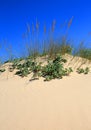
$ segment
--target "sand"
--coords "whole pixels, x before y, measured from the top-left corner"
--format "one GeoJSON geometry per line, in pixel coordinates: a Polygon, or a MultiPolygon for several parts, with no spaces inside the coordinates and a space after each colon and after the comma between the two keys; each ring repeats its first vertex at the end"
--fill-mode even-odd
{"type": "MultiPolygon", "coordinates": [[[[63,66],[66,67],[72,67],[75,71],[69,75],[71,76],[63,77],[63,79],[58,80],[58,79],[50,81],[51,82],[44,82],[42,77],[38,80],[33,81],[29,81],[31,76],[30,74],[27,78],[22,78],[13,74],[16,72],[8,72],[8,66],[11,64],[7,63],[2,66],[6,67],[6,72],[0,74],[0,130],[91,130],[91,73],[87,75],[82,74],[78,74],[75,72],[78,67],[83,67],[81,68],[89,67],[91,72],[91,62],[85,59],[83,59],[79,57],[73,57],[70,55],[65,55],[64,58],[66,58],[68,62],[63,66]]],[[[45,64],[44,59],[43,62],[45,64]]]]}
{"type": "Polygon", "coordinates": [[[29,77],[27,78],[21,78],[17,76],[13,76],[13,75],[7,79],[7,75],[3,74],[0,78],[0,130],[91,130],[91,73],[87,75],[83,75],[83,74],[80,75],[74,72],[70,76],[66,77],[65,77],[61,80],[53,80],[49,82],[44,82],[42,78],[40,78],[40,80],[29,82],[29,77]]]}

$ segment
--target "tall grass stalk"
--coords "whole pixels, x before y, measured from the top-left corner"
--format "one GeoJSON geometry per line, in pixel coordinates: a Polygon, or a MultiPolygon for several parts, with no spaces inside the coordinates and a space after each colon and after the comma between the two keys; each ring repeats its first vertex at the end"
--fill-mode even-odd
{"type": "MultiPolygon", "coordinates": [[[[47,55],[50,58],[55,58],[58,54],[63,55],[66,53],[71,54],[73,54],[73,50],[76,50],[76,52],[74,54],[72,59],[70,60],[73,60],[75,56],[78,56],[91,60],[91,49],[89,49],[83,46],[82,43],[78,46],[77,51],[74,46],[72,46],[72,42],[68,40],[68,31],[70,28],[72,24],[73,20],[74,17],[72,15],[72,18],[67,22],[69,23],[64,23],[68,25],[67,26],[64,36],[63,34],[61,34],[57,36],[56,33],[56,24],[57,26],[56,20],[53,20],[51,26],[49,30],[46,25],[45,23],[44,27],[41,29],[43,29],[42,34],[43,32],[43,35],[39,32],[41,32],[40,25],[37,19],[35,25],[34,23],[30,24],[27,24],[26,31],[24,35],[25,41],[25,46],[27,54],[25,57],[30,57],[34,59],[34,60],[39,56],[41,55],[46,57],[47,55]],[[41,38],[42,35],[43,37],[41,38]]],[[[13,57],[13,53],[11,45],[10,47],[9,45],[6,49],[7,53],[9,56],[9,60],[12,61],[13,57]]]]}

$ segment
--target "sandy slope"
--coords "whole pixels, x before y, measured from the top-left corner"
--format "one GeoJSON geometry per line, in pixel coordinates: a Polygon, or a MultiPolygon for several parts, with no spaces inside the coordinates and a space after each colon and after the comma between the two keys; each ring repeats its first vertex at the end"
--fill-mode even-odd
{"type": "Polygon", "coordinates": [[[28,82],[30,78],[20,78],[17,76],[12,77],[7,80],[7,79],[3,77],[2,79],[0,76],[0,130],[91,130],[91,74],[89,74],[85,76],[83,74],[81,75],[75,74],[77,73],[72,73],[70,77],[65,77],[61,80],[55,80],[48,82],[43,82],[43,79],[38,80],[36,81],[28,82]]]}

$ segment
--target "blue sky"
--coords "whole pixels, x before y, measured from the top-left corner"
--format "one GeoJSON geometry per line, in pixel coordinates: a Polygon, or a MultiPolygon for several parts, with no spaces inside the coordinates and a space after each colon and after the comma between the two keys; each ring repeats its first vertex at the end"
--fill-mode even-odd
{"type": "MultiPolygon", "coordinates": [[[[40,29],[42,32],[42,26],[43,26],[45,22],[48,28],[49,28],[51,24],[54,19],[56,20],[56,24],[58,31],[61,23],[62,25],[65,21],[69,21],[69,20],[73,15],[74,17],[74,18],[70,29],[68,35],[69,38],[73,40],[73,42],[75,45],[84,40],[86,45],[90,47],[91,45],[91,35],[88,34],[91,32],[91,0],[0,0],[0,42],[3,46],[5,40],[6,42],[6,44],[12,44],[13,47],[15,51],[17,51],[21,50],[21,47],[23,42],[22,35],[26,30],[26,25],[28,22],[31,26],[32,21],[34,23],[36,22],[36,18],[39,22],[40,24],[40,29]]],[[[1,51],[2,55],[1,53],[2,57],[4,55],[4,51],[1,51]]]]}

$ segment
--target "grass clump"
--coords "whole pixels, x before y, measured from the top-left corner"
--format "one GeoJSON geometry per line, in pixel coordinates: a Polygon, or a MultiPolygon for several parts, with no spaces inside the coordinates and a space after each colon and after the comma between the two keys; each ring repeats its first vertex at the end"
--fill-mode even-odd
{"type": "Polygon", "coordinates": [[[80,42],[76,55],[78,56],[86,59],[91,60],[91,48],[89,48],[85,47],[83,41],[81,44],[80,42]]]}
{"type": "Polygon", "coordinates": [[[80,50],[79,56],[87,59],[91,60],[91,49],[84,49],[80,50]]]}

